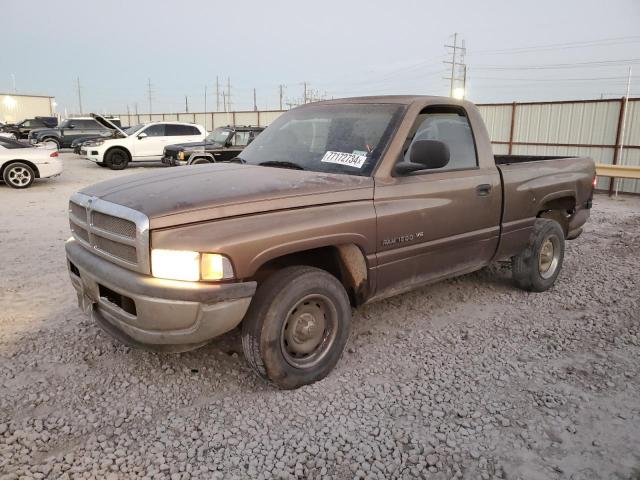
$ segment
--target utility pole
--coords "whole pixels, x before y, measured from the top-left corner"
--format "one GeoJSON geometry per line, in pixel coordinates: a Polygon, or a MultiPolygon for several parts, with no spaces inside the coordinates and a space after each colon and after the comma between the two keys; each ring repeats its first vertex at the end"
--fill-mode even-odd
{"type": "Polygon", "coordinates": [[[464,61],[464,57],[466,52],[466,48],[463,39],[461,47],[458,44],[458,33],[454,33],[453,37],[454,37],[453,45],[445,45],[445,48],[451,49],[451,53],[452,57],[451,61],[444,61],[445,64],[451,64],[451,70],[450,77],[444,77],[450,81],[450,96],[453,96],[456,83],[459,79],[457,75],[457,67],[461,66],[466,69],[464,61]]]}
{"type": "Polygon", "coordinates": [[[82,102],[81,93],[81,87],[79,77],[78,75],[77,80],[77,90],[80,114],[84,113],[83,112],[82,102]]]}
{"type": "Polygon", "coordinates": [[[205,83],[204,90],[204,125],[205,133],[207,130],[207,117],[206,113],[207,109],[207,86],[205,83]]]}
{"type": "Polygon", "coordinates": [[[231,111],[231,90],[230,77],[228,77],[227,80],[227,101],[226,99],[228,111],[231,111]]]}
{"type": "Polygon", "coordinates": [[[304,91],[303,96],[303,103],[306,104],[307,102],[307,81],[303,82],[304,91]]]}
{"type": "Polygon", "coordinates": [[[149,110],[149,114],[151,117],[152,111],[152,97],[151,82],[149,77],[148,82],[148,92],[149,110]]]}
{"type": "Polygon", "coordinates": [[[285,87],[281,84],[280,86],[279,84],[279,108],[281,112],[283,109],[283,87],[285,87]]]}
{"type": "Polygon", "coordinates": [[[253,110],[256,111],[257,111],[256,93],[256,89],[254,87],[253,90],[253,110]]]}
{"type": "Polygon", "coordinates": [[[185,112],[188,113],[189,111],[188,102],[188,98],[185,94],[185,112]]]}
{"type": "Polygon", "coordinates": [[[220,110],[220,100],[219,83],[219,79],[217,75],[216,77],[216,112],[219,112],[220,110]]]}

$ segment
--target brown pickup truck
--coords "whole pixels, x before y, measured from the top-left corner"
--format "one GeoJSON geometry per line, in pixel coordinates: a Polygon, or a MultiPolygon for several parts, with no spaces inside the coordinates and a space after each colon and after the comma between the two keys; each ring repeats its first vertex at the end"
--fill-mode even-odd
{"type": "Polygon", "coordinates": [[[231,162],[134,175],[93,185],[72,196],[68,209],[73,236],[66,244],[69,272],[81,306],[111,335],[132,346],[167,351],[183,351],[196,348],[241,324],[242,343],[247,360],[258,374],[285,389],[320,380],[334,368],[348,340],[352,308],[433,282],[478,270],[496,261],[511,260],[515,285],[537,293],[552,287],[562,267],[565,240],[577,238],[590,213],[595,175],[594,162],[588,158],[495,155],[478,109],[471,103],[430,96],[390,96],[328,101],[302,106],[283,114],[231,162]]]}

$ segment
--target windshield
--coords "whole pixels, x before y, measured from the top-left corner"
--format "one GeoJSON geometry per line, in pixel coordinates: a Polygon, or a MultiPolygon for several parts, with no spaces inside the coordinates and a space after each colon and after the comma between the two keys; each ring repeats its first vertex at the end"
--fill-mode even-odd
{"type": "Polygon", "coordinates": [[[226,142],[232,132],[228,129],[222,128],[217,128],[206,137],[205,141],[209,142],[213,142],[223,144],[226,142]]]}
{"type": "Polygon", "coordinates": [[[339,104],[337,105],[315,105],[298,108],[281,115],[242,152],[240,159],[251,165],[267,165],[288,167],[320,172],[337,173],[362,176],[369,176],[375,167],[383,151],[400,116],[402,106],[387,104],[339,104]]]}
{"type": "Polygon", "coordinates": [[[135,125],[127,128],[123,130],[127,135],[132,135],[139,130],[145,125],[141,124],[138,124],[140,125],[135,125]]]}

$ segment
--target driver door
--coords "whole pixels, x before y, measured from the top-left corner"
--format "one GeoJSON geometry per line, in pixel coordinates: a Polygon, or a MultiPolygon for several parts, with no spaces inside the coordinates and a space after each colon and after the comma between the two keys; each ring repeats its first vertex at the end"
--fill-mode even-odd
{"type": "Polygon", "coordinates": [[[405,156],[398,161],[407,161],[412,143],[417,140],[436,140],[447,145],[450,153],[448,165],[435,169],[426,169],[376,182],[374,203],[377,215],[378,239],[377,293],[382,296],[410,289],[429,282],[478,269],[490,261],[498,245],[501,207],[501,185],[497,168],[480,168],[470,124],[463,109],[438,109],[432,107],[419,115],[406,145],[405,156]]]}
{"type": "Polygon", "coordinates": [[[169,138],[165,134],[165,124],[155,124],[147,127],[137,134],[137,136],[134,141],[134,154],[135,160],[142,161],[148,161],[159,160],[162,156],[164,149],[168,142],[169,138]]]}

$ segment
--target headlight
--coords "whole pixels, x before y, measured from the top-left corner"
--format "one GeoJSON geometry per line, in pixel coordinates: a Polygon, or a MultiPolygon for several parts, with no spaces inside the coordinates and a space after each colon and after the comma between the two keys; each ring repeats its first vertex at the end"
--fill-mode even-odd
{"type": "Polygon", "coordinates": [[[178,159],[180,160],[184,160],[184,151],[180,151],[178,154],[178,159]]]}
{"type": "Polygon", "coordinates": [[[104,144],[104,140],[93,140],[82,143],[85,146],[99,146],[103,144],[104,144]]]}
{"type": "Polygon", "coordinates": [[[230,260],[226,257],[222,255],[209,253],[202,253],[191,251],[156,249],[152,249],[151,255],[152,275],[157,278],[161,278],[188,281],[213,281],[233,278],[234,274],[230,260]]]}

